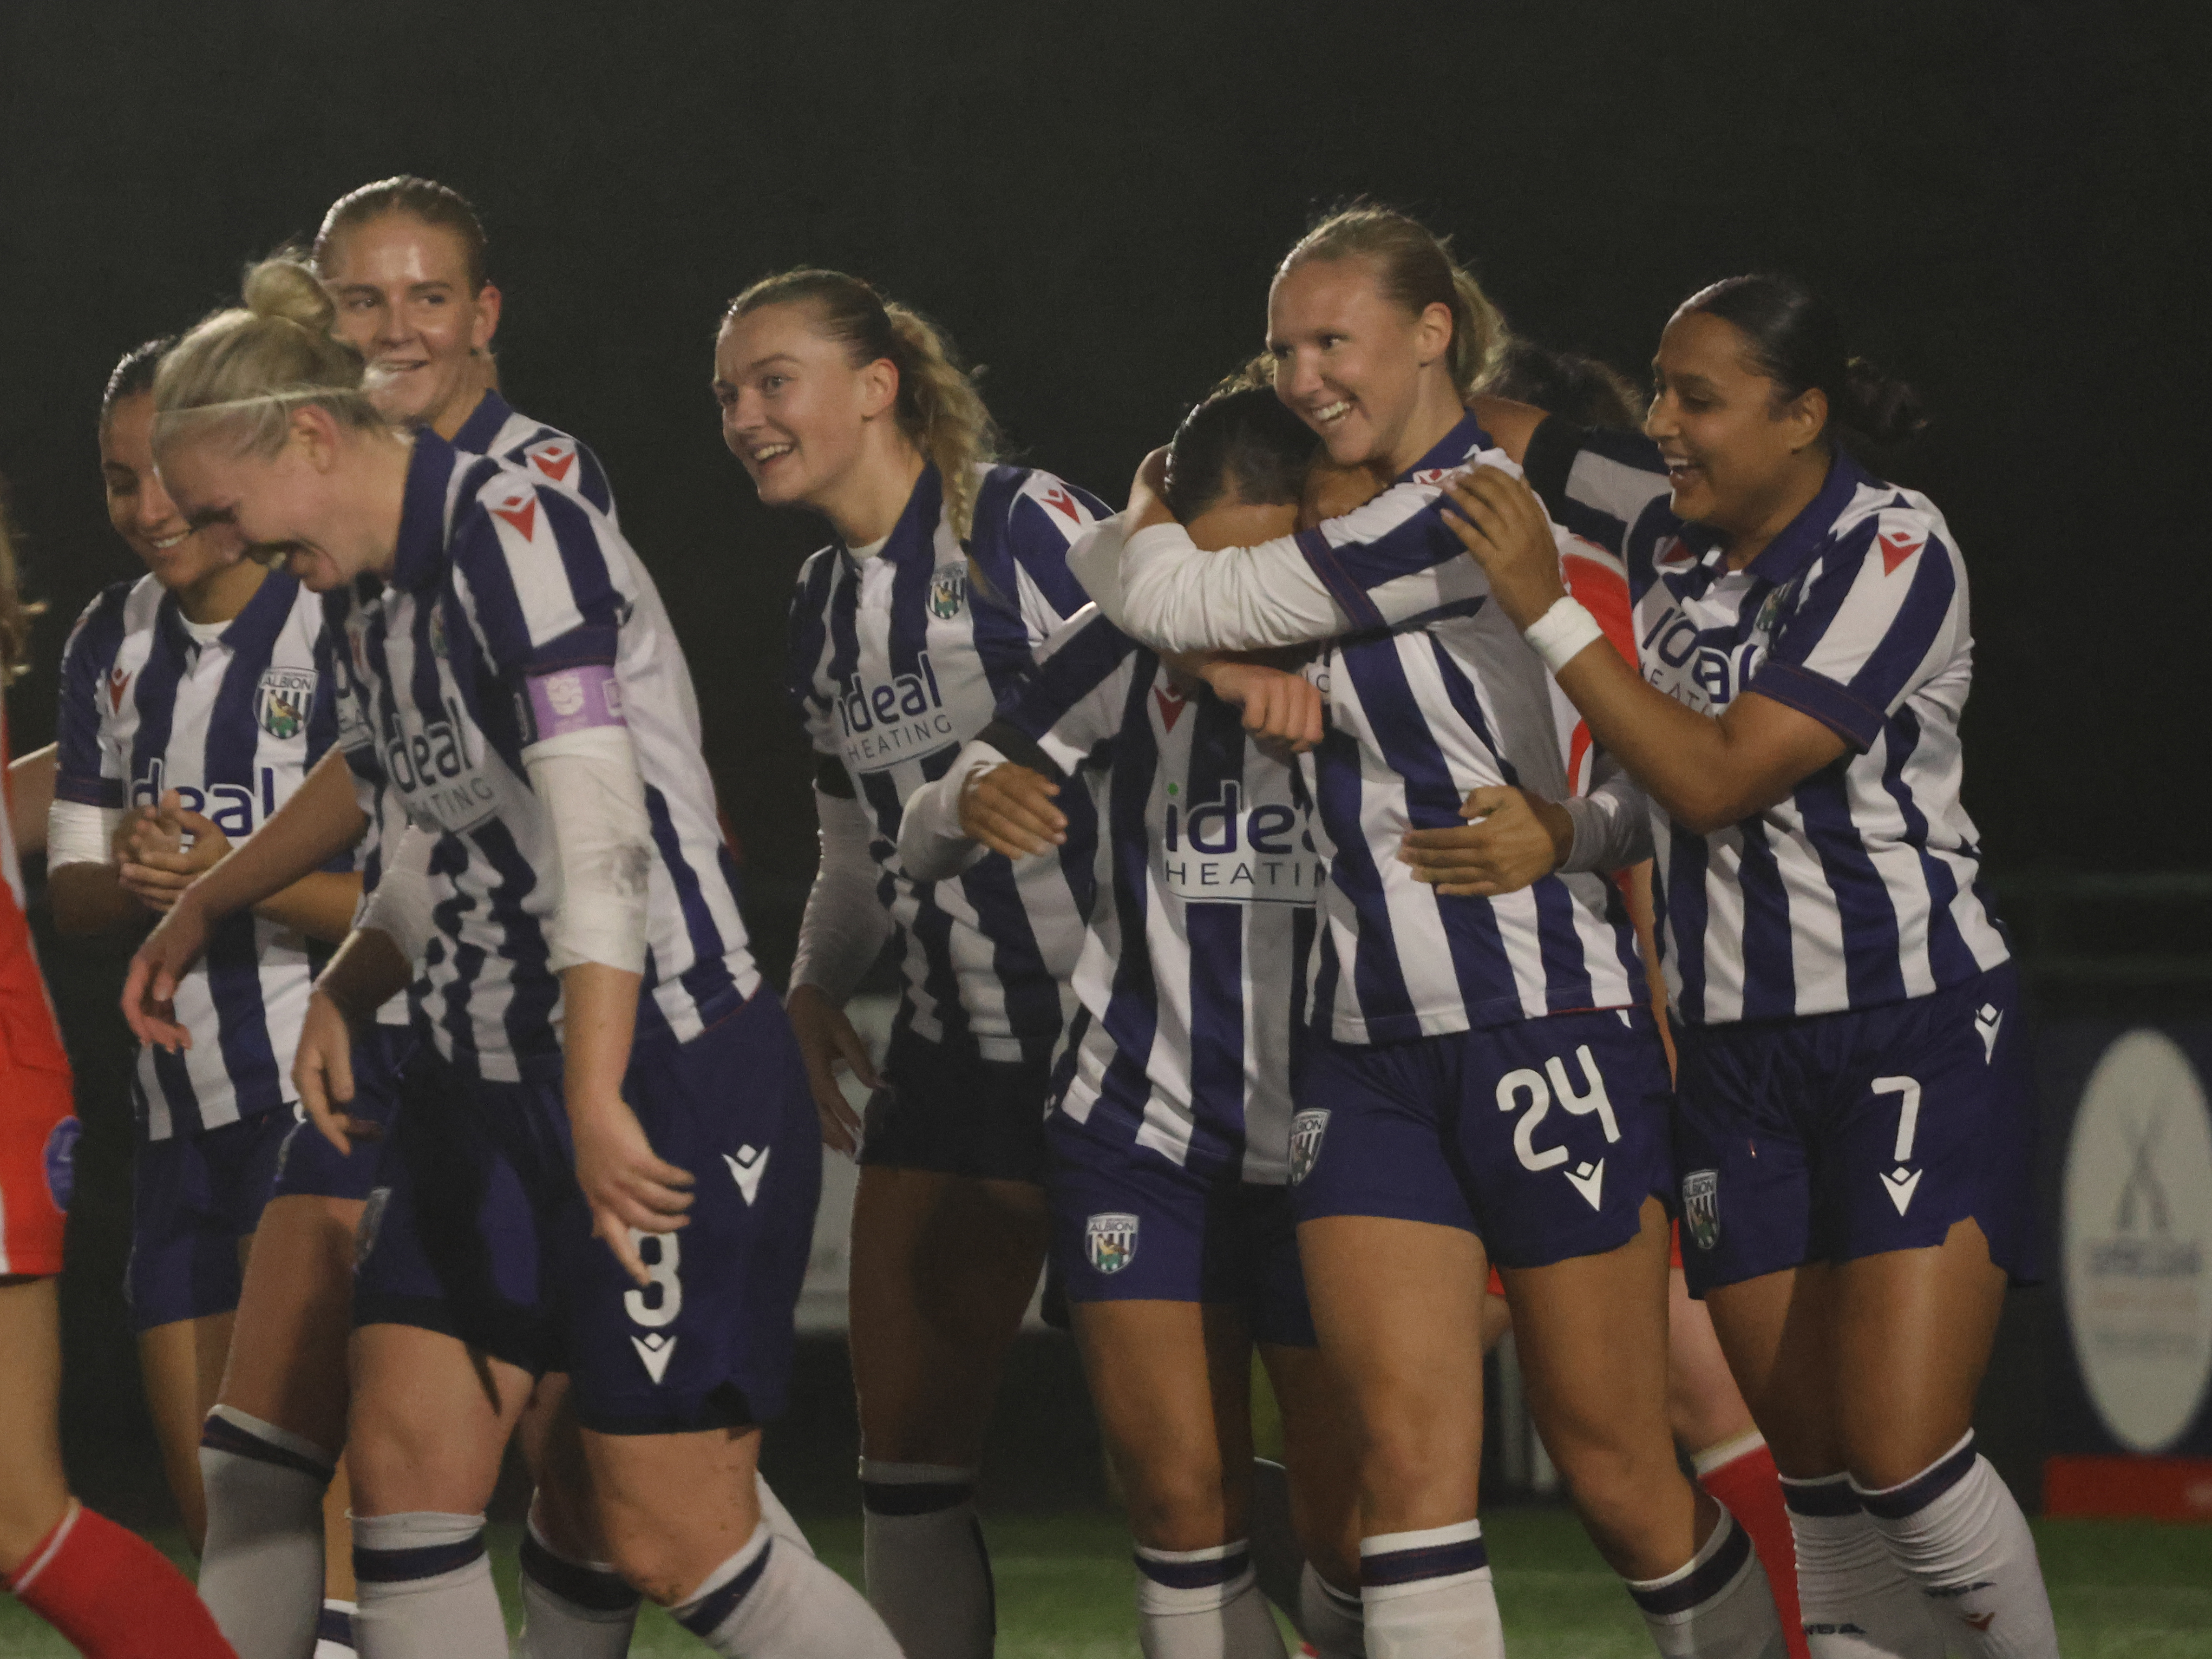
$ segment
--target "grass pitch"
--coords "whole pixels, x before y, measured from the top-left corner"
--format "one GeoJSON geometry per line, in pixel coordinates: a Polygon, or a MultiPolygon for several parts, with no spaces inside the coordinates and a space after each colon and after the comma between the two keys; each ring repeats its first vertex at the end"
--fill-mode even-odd
{"type": "MultiPolygon", "coordinates": [[[[2075,1659],[2212,1659],[2212,1528],[2105,1522],[2048,1521],[2034,1524],[2065,1654],[2075,1659]]],[[[1114,1515],[998,1519],[988,1526],[998,1583],[1000,1659],[1135,1659],[1138,1650],[1127,1537],[1114,1515]]],[[[1510,1650],[1516,1659],[1642,1659],[1652,1650],[1633,1607],[1564,1510],[1500,1507],[1484,1520],[1510,1650]]],[[[11,1599],[0,1599],[0,1656],[65,1659],[73,1650],[11,1599]]],[[[860,1529],[857,1516],[809,1522],[809,1531],[823,1556],[848,1577],[858,1577],[860,1529]]],[[[647,1607],[630,1651],[641,1656],[696,1655],[705,1650],[657,1609],[647,1607]]],[[[511,1623],[517,1618],[514,1583],[515,1528],[495,1528],[494,1554],[511,1623]]],[[[178,1553],[174,1537],[159,1540],[178,1553]]]]}

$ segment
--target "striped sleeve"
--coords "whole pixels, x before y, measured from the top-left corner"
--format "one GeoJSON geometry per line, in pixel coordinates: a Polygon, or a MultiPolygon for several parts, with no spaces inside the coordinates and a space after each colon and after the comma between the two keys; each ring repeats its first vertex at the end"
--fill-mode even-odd
{"type": "Polygon", "coordinates": [[[1828,547],[1807,573],[1794,603],[1775,635],[1767,659],[1747,687],[1827,725],[1862,753],[1872,747],[1887,718],[1950,659],[1964,617],[1960,562],[1927,514],[1897,506],[1877,513],[1828,547]]]}
{"type": "Polygon", "coordinates": [[[1401,482],[1347,514],[1299,533],[1295,539],[1307,562],[1358,630],[1391,627],[1480,600],[1488,592],[1486,577],[1446,523],[1442,489],[1435,483],[1401,482]]]}
{"type": "Polygon", "coordinates": [[[612,526],[577,498],[504,470],[491,478],[453,526],[452,557],[466,583],[469,605],[496,674],[516,684],[534,676],[586,667],[611,669],[616,659],[620,628],[629,609],[624,584],[630,553],[612,526]]]}
{"type": "Polygon", "coordinates": [[[1618,557],[1626,557],[1631,532],[1655,503],[1663,505],[1672,494],[1667,474],[1655,446],[1639,434],[1604,429],[1583,429],[1556,416],[1540,423],[1525,451],[1525,475],[1556,524],[1618,557]]]}
{"type": "Polygon", "coordinates": [[[1027,765],[1040,754],[1061,777],[1070,776],[1119,732],[1132,676],[1138,663],[1152,660],[1128,637],[1094,612],[1079,616],[1048,642],[1046,660],[1017,699],[1000,711],[983,739],[1027,765]],[[1001,739],[1017,738],[1024,752],[1017,753],[1001,739]]]}
{"type": "Polygon", "coordinates": [[[787,690],[817,753],[829,757],[839,755],[829,708],[817,691],[817,678],[829,641],[829,607],[840,556],[836,547],[825,547],[809,557],[799,572],[790,605],[787,622],[787,690]]]}
{"type": "Polygon", "coordinates": [[[553,485],[576,494],[611,521],[617,517],[611,484],[595,453],[582,441],[549,428],[542,428],[532,438],[506,452],[501,458],[512,466],[539,477],[553,485]]]}
{"type": "Polygon", "coordinates": [[[112,709],[122,688],[110,679],[125,635],[124,606],[133,584],[126,581],[109,586],[88,605],[74,628],[64,648],[57,720],[58,754],[55,798],[94,807],[118,809],[125,805],[125,787],[121,758],[104,739],[104,709],[112,709]]]}

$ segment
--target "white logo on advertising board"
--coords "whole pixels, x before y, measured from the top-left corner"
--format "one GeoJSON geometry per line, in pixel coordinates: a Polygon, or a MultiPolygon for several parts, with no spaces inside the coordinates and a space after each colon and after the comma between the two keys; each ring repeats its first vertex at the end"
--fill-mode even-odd
{"type": "Polygon", "coordinates": [[[2092,1402],[2114,1438],[2139,1453],[2162,1452],[2183,1434],[2195,1418],[2212,1376],[2212,1126],[2203,1085],[2183,1049],[2160,1031],[2136,1029],[2120,1036],[2102,1054],[2084,1090],[2068,1149],[2063,1196],[2064,1290],[2076,1355],[2092,1402]]]}

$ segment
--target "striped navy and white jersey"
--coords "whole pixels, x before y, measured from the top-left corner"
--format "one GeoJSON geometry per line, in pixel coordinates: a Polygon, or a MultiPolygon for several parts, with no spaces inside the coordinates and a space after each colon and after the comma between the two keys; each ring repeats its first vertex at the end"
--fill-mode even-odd
{"type": "MultiPolygon", "coordinates": [[[[177,790],[185,809],[206,816],[235,844],[251,836],[282,805],[336,737],[332,688],[316,664],[321,606],[289,575],[273,571],[230,623],[199,629],[186,623],[176,600],[150,575],[110,586],[83,611],[65,647],[58,726],[57,799],[108,810],[155,804],[166,791],[177,790]]],[[[194,1041],[181,1054],[142,1046],[132,1090],[141,1131],[149,1140],[191,1134],[280,1108],[295,1097],[289,1077],[313,975],[331,948],[245,911],[215,926],[205,954],[179,986],[174,1009],[194,1041]]]]}
{"type": "Polygon", "coordinates": [[[1102,882],[1073,983],[1080,1003],[1055,1088],[1057,1109],[1093,1129],[1144,1146],[1198,1173],[1279,1185],[1288,1178],[1291,1034],[1305,1021],[1304,979],[1328,866],[1311,834],[1310,799],[1298,769],[1264,754],[1247,738],[1240,710],[1174,677],[1158,656],[1095,614],[1079,617],[1052,642],[1034,684],[994,720],[985,738],[1015,761],[1069,780],[1099,772],[1102,882]]]}
{"type": "Polygon", "coordinates": [[[1373,501],[1297,538],[1308,563],[1361,631],[1337,639],[1309,672],[1329,702],[1330,731],[1309,759],[1321,842],[1332,860],[1322,949],[1316,952],[1311,1006],[1335,1040],[1359,1044],[1401,1041],[1581,1010],[1631,1006],[1641,1000],[1641,971],[1632,923],[1617,888],[1598,873],[1554,873],[1516,893],[1490,899],[1443,896],[1415,878],[1395,855],[1407,830],[1461,825],[1461,805],[1474,787],[1509,784],[1553,800],[1573,793],[1563,739],[1557,687],[1499,608],[1487,604],[1486,583],[1443,520],[1440,479],[1472,464],[1514,467],[1470,415],[1373,501]]]}
{"type": "Polygon", "coordinates": [[[552,824],[526,778],[523,751],[532,742],[591,725],[626,726],[636,752],[655,848],[647,884],[647,951],[638,1016],[638,1042],[690,1038],[742,1004],[760,985],[734,896],[735,871],[720,835],[688,666],[654,585],[617,528],[576,495],[493,459],[469,456],[427,431],[415,436],[394,568],[387,582],[368,578],[324,596],[339,668],[338,738],[356,775],[397,793],[410,822],[437,838],[429,865],[434,927],[416,988],[418,1016],[441,1053],[463,1069],[496,1081],[559,1077],[560,992],[544,930],[559,897],[552,824]]]}
{"type": "Polygon", "coordinates": [[[1972,647],[1966,572],[1942,515],[1924,496],[1876,479],[1840,451],[1818,496],[1741,571],[1730,572],[1717,534],[1672,514],[1667,475],[1653,446],[1634,434],[1582,432],[1556,419],[1540,427],[1529,448],[1529,476],[1559,523],[1626,561],[1644,677],[1687,707],[1717,716],[1737,695],[1753,690],[1822,722],[1849,744],[1845,760],[1807,779],[1775,807],[1709,836],[1686,831],[1655,807],[1656,872],[1671,994],[1680,1018],[1700,1025],[1866,1008],[1948,988],[2008,959],[2010,946],[1978,887],[1978,836],[1963,805],[1959,720],[1971,686],[1972,647]]]}
{"type": "Polygon", "coordinates": [[[905,800],[949,768],[963,744],[982,730],[997,705],[1027,683],[1045,637],[1088,601],[1064,563],[1068,544],[1105,511],[1092,496],[1042,471],[1005,465],[980,469],[972,532],[965,545],[954,534],[934,466],[925,469],[890,539],[866,561],[833,543],[802,567],[791,612],[790,689],[818,755],[837,764],[870,812],[879,897],[898,926],[906,991],[898,1019],[929,1042],[972,1042],[983,1059],[1011,1060],[1048,1054],[1063,1025],[1060,988],[1078,957],[1093,882],[1094,833],[1085,801],[1070,801],[1071,833],[1060,858],[1026,860],[1019,870],[996,854],[948,881],[919,884],[904,873],[896,848],[905,800]]]}
{"type": "MultiPolygon", "coordinates": [[[[593,452],[580,440],[514,410],[495,390],[488,390],[453,440],[453,447],[465,453],[490,456],[549,483],[573,492],[618,523],[615,501],[605,470],[593,452]]],[[[404,803],[397,790],[379,787],[356,769],[355,775],[356,802],[368,823],[356,852],[363,878],[362,902],[364,908],[380,878],[385,847],[394,843],[407,821],[404,803]]],[[[393,997],[377,1012],[380,1024],[409,1024],[408,997],[393,997]]],[[[343,665],[322,664],[325,672],[342,673],[343,665]]],[[[323,650],[331,649],[326,634],[323,650]]]]}
{"type": "Polygon", "coordinates": [[[452,441],[455,448],[468,454],[490,456],[584,499],[609,520],[618,523],[617,505],[604,468],[590,448],[571,435],[515,411],[496,390],[488,390],[452,441]]]}

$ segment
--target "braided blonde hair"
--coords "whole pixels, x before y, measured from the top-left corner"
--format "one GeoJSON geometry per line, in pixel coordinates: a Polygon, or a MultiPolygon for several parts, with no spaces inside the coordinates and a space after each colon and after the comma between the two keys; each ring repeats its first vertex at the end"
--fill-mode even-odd
{"type": "Polygon", "coordinates": [[[211,313],[167,351],[154,378],[156,449],[188,428],[197,434],[217,425],[234,431],[239,452],[273,455],[284,443],[291,410],[310,403],[327,409],[341,424],[364,430],[389,429],[365,387],[366,368],[357,350],[332,336],[336,307],[309,267],[295,256],[278,255],[249,268],[242,285],[242,307],[211,313]]]}
{"type": "Polygon", "coordinates": [[[757,280],[730,301],[723,317],[724,325],[772,306],[799,303],[812,307],[818,333],[845,345],[853,368],[887,359],[899,374],[896,417],[902,434],[937,468],[955,533],[963,540],[970,534],[977,488],[976,468],[996,459],[1000,434],[967,368],[961,363],[949,339],[920,313],[885,299],[863,279],[825,269],[799,268],[757,280]]]}

